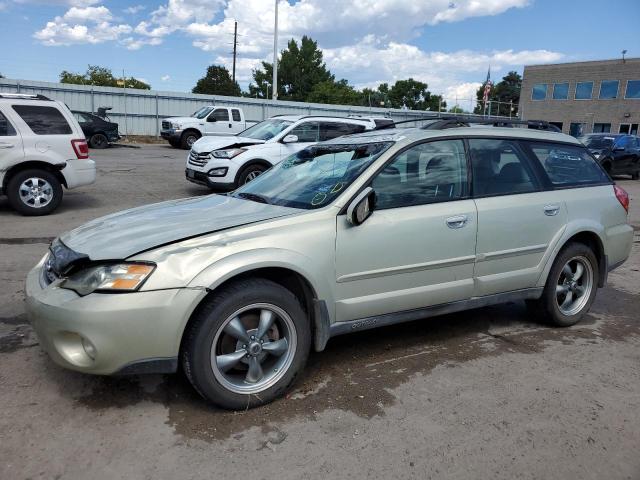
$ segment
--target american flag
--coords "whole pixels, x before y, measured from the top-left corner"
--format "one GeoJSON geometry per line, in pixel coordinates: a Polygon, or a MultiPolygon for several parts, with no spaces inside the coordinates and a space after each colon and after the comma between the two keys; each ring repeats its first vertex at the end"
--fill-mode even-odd
{"type": "Polygon", "coordinates": [[[485,83],[483,95],[483,102],[486,104],[489,98],[490,91],[493,85],[491,80],[490,77],[490,67],[489,67],[486,80],[485,83]]]}

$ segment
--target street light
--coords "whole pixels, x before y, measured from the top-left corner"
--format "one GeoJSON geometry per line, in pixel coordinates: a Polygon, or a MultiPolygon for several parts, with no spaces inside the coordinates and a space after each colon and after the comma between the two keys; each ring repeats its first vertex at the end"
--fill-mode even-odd
{"type": "Polygon", "coordinates": [[[278,0],[275,0],[275,12],[274,35],[273,63],[273,77],[272,94],[272,98],[274,101],[277,100],[278,93],[277,82],[278,54],[278,0]]]}

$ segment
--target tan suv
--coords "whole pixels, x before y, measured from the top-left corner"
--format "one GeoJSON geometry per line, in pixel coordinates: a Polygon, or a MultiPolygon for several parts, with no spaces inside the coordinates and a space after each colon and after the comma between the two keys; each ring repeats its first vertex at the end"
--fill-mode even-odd
{"type": "Polygon", "coordinates": [[[27,308],[42,344],[54,361],[70,369],[97,374],[175,372],[180,364],[196,389],[208,400],[227,408],[246,408],[269,402],[286,391],[301,374],[311,347],[321,352],[331,336],[508,301],[525,300],[554,326],[574,325],[586,314],[609,271],[624,262],[630,252],[634,230],[627,224],[628,195],[611,181],[584,146],[567,135],[525,129],[460,126],[443,130],[413,128],[375,131],[339,138],[303,149],[231,194],[176,200],[130,210],[98,219],[59,237],[28,276],[26,286],[27,308]]]}

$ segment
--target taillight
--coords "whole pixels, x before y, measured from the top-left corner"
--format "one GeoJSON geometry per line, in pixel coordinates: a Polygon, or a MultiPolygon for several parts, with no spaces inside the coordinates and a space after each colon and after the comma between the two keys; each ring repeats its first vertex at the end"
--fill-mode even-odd
{"type": "Polygon", "coordinates": [[[78,159],[89,159],[89,150],[88,145],[85,139],[74,139],[70,141],[77,158],[78,159]]]}
{"type": "Polygon", "coordinates": [[[622,188],[616,185],[613,186],[616,197],[627,213],[628,213],[629,209],[629,205],[630,201],[628,193],[622,188]]]}

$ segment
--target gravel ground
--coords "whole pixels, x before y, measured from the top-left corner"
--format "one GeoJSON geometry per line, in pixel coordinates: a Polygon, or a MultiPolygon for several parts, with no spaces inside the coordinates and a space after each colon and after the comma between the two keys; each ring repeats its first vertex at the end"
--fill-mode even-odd
{"type": "Polygon", "coordinates": [[[291,395],[268,406],[245,412],[225,412],[210,406],[195,395],[181,374],[115,378],[87,376],[57,368],[41,350],[24,316],[22,286],[26,273],[45,251],[49,239],[92,218],[121,209],[167,199],[206,194],[207,190],[187,183],[183,177],[185,152],[165,146],[145,145],[140,148],[123,147],[91,152],[99,167],[97,184],[66,193],[61,209],[49,217],[23,218],[11,212],[5,199],[0,199],[0,299],[0,479],[85,479],[320,478],[575,478],[640,479],[640,210],[640,182],[618,179],[632,197],[631,221],[638,231],[631,260],[611,274],[608,286],[600,291],[590,314],[581,324],[567,329],[550,329],[535,322],[520,303],[480,309],[331,339],[325,353],[312,354],[304,379],[291,395]]]}

